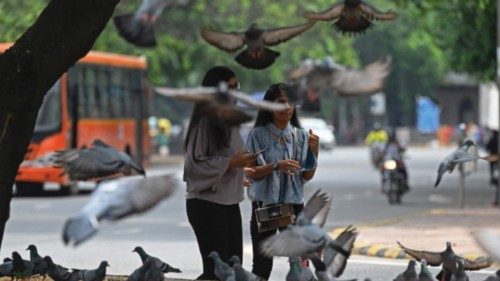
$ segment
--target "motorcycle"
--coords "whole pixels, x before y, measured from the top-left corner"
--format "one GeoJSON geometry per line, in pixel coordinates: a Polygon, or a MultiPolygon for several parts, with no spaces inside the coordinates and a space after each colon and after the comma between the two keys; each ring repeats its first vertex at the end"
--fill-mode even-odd
{"type": "Polygon", "coordinates": [[[408,186],[406,182],[406,176],[404,172],[404,163],[402,157],[399,153],[387,153],[384,157],[381,165],[382,181],[382,192],[388,196],[388,200],[390,204],[401,204],[401,199],[402,195],[408,191],[408,186]]]}

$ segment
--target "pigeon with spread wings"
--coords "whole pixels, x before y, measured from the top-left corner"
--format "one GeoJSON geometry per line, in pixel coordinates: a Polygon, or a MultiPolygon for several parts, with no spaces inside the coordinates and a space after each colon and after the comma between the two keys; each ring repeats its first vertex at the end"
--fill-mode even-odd
{"type": "Polygon", "coordinates": [[[406,247],[401,244],[402,243],[397,242],[399,246],[403,251],[419,261],[424,260],[431,266],[442,266],[442,270],[440,272],[436,277],[439,280],[450,280],[453,273],[457,272],[457,261],[462,260],[464,264],[464,270],[474,271],[486,268],[492,265],[492,261],[490,258],[480,257],[473,261],[464,258],[456,254],[455,253],[452,248],[451,242],[446,242],[446,249],[441,252],[435,252],[414,250],[406,247]]]}
{"type": "Polygon", "coordinates": [[[132,169],[141,175],[145,175],[144,169],[133,161],[129,155],[124,152],[116,150],[115,148],[109,146],[99,139],[93,141],[91,148],[75,149],[70,149],[56,152],[54,156],[54,167],[63,167],[71,180],[88,180],[106,177],[121,173],[127,175],[131,174],[132,169]]]}
{"type": "Polygon", "coordinates": [[[385,79],[389,75],[391,60],[389,56],[386,59],[377,61],[370,64],[361,69],[350,69],[344,66],[337,64],[330,60],[326,60],[322,62],[314,62],[310,60],[306,60],[301,66],[289,72],[289,79],[296,82],[305,80],[305,86],[310,88],[321,89],[328,89],[342,97],[355,96],[362,96],[374,94],[378,92],[383,88],[385,79]]]}
{"type": "Polygon", "coordinates": [[[314,25],[314,20],[307,23],[295,26],[269,29],[260,29],[255,22],[245,32],[221,32],[206,28],[201,31],[201,35],[206,42],[222,50],[229,52],[233,52],[243,48],[246,44],[246,48],[236,56],[235,60],[243,66],[252,69],[264,69],[272,65],[280,53],[267,48],[266,46],[274,46],[291,39],[306,31],[314,25]]]}
{"type": "Polygon", "coordinates": [[[326,10],[318,13],[310,12],[305,13],[305,17],[311,20],[334,21],[333,25],[340,31],[343,33],[351,33],[351,34],[364,32],[364,31],[373,26],[372,20],[390,21],[396,18],[396,14],[390,11],[386,12],[382,12],[362,0],[344,0],[339,2],[338,2],[326,10]]]}
{"type": "Polygon", "coordinates": [[[223,82],[216,87],[207,87],[187,88],[181,89],[160,87],[154,88],[157,94],[190,102],[207,104],[205,105],[203,111],[210,120],[216,124],[220,124],[228,126],[237,126],[250,120],[252,118],[242,110],[237,107],[235,101],[238,100],[254,108],[272,111],[277,111],[286,109],[287,105],[265,101],[255,101],[248,95],[242,92],[236,90],[230,89],[226,83],[223,82]]]}

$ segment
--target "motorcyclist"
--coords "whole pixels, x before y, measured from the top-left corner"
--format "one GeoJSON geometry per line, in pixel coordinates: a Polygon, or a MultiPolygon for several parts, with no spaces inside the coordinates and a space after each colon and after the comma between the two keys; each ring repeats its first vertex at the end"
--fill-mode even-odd
{"type": "Polygon", "coordinates": [[[384,130],[379,122],[375,122],[373,126],[373,130],[369,132],[365,140],[365,144],[370,147],[371,158],[373,164],[375,168],[378,168],[382,159],[383,155],[383,151],[387,142],[388,138],[387,132],[384,130]]]}
{"type": "Polygon", "coordinates": [[[388,139],[384,149],[383,158],[384,160],[389,159],[394,159],[397,163],[398,170],[403,176],[403,191],[405,192],[409,191],[408,179],[408,175],[405,163],[404,164],[403,154],[406,149],[400,144],[397,138],[395,130],[390,130],[388,134],[388,139]]]}

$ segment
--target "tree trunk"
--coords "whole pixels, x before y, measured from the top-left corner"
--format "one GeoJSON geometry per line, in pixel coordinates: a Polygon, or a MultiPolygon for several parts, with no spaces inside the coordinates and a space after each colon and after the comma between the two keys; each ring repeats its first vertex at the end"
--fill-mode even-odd
{"type": "Polygon", "coordinates": [[[45,94],[64,72],[88,52],[112,15],[115,7],[120,0],[52,0],[40,15],[36,22],[20,37],[10,49],[0,56],[0,250],[6,223],[9,217],[13,183],[19,166],[23,159],[32,136],[37,115],[45,94]]]}

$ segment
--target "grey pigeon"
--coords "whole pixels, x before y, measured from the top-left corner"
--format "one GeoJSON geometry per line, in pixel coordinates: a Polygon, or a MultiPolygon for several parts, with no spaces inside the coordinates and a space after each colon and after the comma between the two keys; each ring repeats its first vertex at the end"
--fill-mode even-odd
{"type": "Polygon", "coordinates": [[[158,204],[162,200],[169,197],[173,193],[177,186],[179,181],[174,174],[157,175],[145,178],[139,176],[127,177],[111,180],[104,181],[99,184],[93,192],[88,202],[77,214],[66,221],[63,231],[63,240],[65,244],[72,243],[76,246],[85,241],[98,231],[99,224],[102,220],[115,221],[136,214],[142,213],[150,209],[158,204]]]}
{"type": "Polygon", "coordinates": [[[256,23],[251,24],[247,30],[242,32],[222,32],[207,28],[201,31],[202,38],[210,44],[222,50],[229,52],[233,52],[242,48],[246,45],[248,47],[238,54],[235,59],[238,63],[245,67],[252,69],[265,69],[273,64],[280,53],[267,48],[266,46],[274,46],[291,39],[299,35],[309,29],[314,25],[315,21],[310,21],[304,24],[294,26],[269,29],[260,29],[256,23]]]}
{"type": "Polygon", "coordinates": [[[73,149],[58,151],[54,155],[55,160],[53,165],[56,167],[63,167],[71,180],[79,180],[83,181],[111,176],[120,173],[127,175],[131,174],[132,169],[142,175],[146,175],[144,169],[133,161],[129,155],[124,152],[116,150],[115,148],[109,146],[99,139],[93,141],[91,148],[73,149]]]}
{"type": "Polygon", "coordinates": [[[156,41],[154,31],[154,29],[160,15],[168,4],[166,0],[143,0],[138,9],[133,13],[120,15],[113,18],[115,24],[121,36],[127,41],[139,47],[152,47],[156,46],[156,41]]]}
{"type": "Polygon", "coordinates": [[[492,265],[492,261],[488,258],[481,257],[474,261],[471,261],[464,258],[455,254],[452,248],[451,242],[446,242],[446,249],[441,252],[436,252],[420,251],[411,249],[404,247],[401,243],[397,242],[400,248],[405,252],[420,262],[423,258],[429,266],[438,266],[442,265],[442,271],[435,277],[439,280],[449,280],[452,274],[457,271],[457,261],[461,259],[464,263],[464,269],[472,271],[483,269],[488,267],[492,265]]]}
{"type": "Polygon", "coordinates": [[[133,252],[137,252],[139,255],[143,263],[145,262],[147,258],[151,258],[153,260],[153,264],[158,268],[164,273],[174,272],[175,273],[179,273],[183,272],[179,269],[173,267],[159,259],[159,258],[148,255],[142,247],[138,246],[134,248],[133,252]]]}
{"type": "Polygon", "coordinates": [[[408,263],[407,269],[396,277],[394,280],[395,281],[418,281],[417,273],[415,269],[416,263],[416,261],[414,260],[410,260],[408,263]]]}
{"type": "MultiPolygon", "coordinates": [[[[315,274],[317,278],[317,280],[322,281],[341,281],[334,277],[331,270],[327,268],[326,264],[323,261],[317,257],[312,257],[311,260],[315,268],[315,274]]],[[[357,281],[357,279],[350,279],[348,280],[342,280],[345,281],[357,281]]]]}
{"type": "Polygon", "coordinates": [[[290,71],[288,75],[289,79],[298,83],[307,89],[328,90],[342,97],[363,96],[371,95],[381,91],[383,89],[385,80],[390,72],[391,59],[389,57],[384,60],[380,60],[372,63],[366,66],[362,69],[352,69],[328,60],[320,62],[316,62],[309,60],[304,61],[299,67],[290,71]]]}
{"type": "Polygon", "coordinates": [[[486,230],[481,230],[479,231],[474,233],[474,236],[476,240],[484,251],[492,257],[498,261],[500,261],[500,235],[498,235],[490,231],[486,230]]]}
{"type": "Polygon", "coordinates": [[[469,279],[464,269],[464,261],[459,259],[458,261],[457,259],[457,268],[456,272],[454,272],[450,279],[450,281],[469,281],[469,279]]]}
{"type": "Polygon", "coordinates": [[[494,276],[490,276],[488,277],[483,281],[500,281],[500,270],[497,270],[494,276]]]}
{"type": "Polygon", "coordinates": [[[18,278],[27,278],[32,276],[33,275],[33,271],[35,267],[34,263],[30,261],[22,259],[21,255],[17,252],[16,251],[12,252],[12,263],[13,267],[12,276],[18,278]]]}
{"type": "Polygon", "coordinates": [[[227,280],[226,278],[226,281],[250,281],[249,277],[246,272],[241,265],[241,264],[236,263],[233,265],[234,275],[229,276],[227,280]]]}
{"type": "Polygon", "coordinates": [[[341,232],[335,239],[336,243],[340,246],[343,252],[339,252],[335,247],[329,247],[325,249],[323,256],[323,261],[327,268],[329,274],[334,277],[340,277],[343,273],[347,264],[347,260],[353,248],[356,239],[358,234],[357,229],[352,227],[353,226],[349,226],[341,232]]]}
{"type": "Polygon", "coordinates": [[[438,186],[445,172],[447,171],[450,173],[452,173],[458,164],[476,160],[479,158],[474,155],[468,153],[468,149],[475,144],[470,140],[466,140],[459,148],[445,158],[440,164],[437,173],[437,178],[434,187],[438,186]]]}
{"type": "Polygon", "coordinates": [[[286,276],[286,281],[312,281],[316,280],[310,268],[306,266],[303,266],[302,261],[302,259],[298,257],[294,258],[290,258],[289,261],[290,267],[289,271],[286,276]]]}
{"type": "Polygon", "coordinates": [[[102,261],[98,267],[97,269],[89,270],[85,270],[73,269],[73,271],[78,273],[78,279],[84,281],[102,281],[105,279],[106,275],[106,268],[111,265],[109,265],[107,261],[102,261]]]}
{"type": "MultiPolygon", "coordinates": [[[[256,275],[249,271],[248,271],[241,267],[241,269],[245,274],[246,276],[246,280],[253,281],[261,281],[264,279],[262,279],[256,275]]],[[[233,264],[233,272],[234,270],[235,265],[239,265],[241,266],[241,261],[239,257],[235,255],[228,260],[233,264]]]]}
{"type": "Polygon", "coordinates": [[[418,276],[418,280],[421,281],[433,281],[435,280],[432,274],[427,267],[427,263],[424,258],[419,262],[421,263],[421,267],[420,272],[418,276]]]}
{"type": "Polygon", "coordinates": [[[326,218],[325,212],[321,212],[327,205],[331,204],[331,199],[319,189],[307,202],[303,210],[297,218],[296,224],[288,226],[285,230],[268,238],[261,243],[261,252],[265,255],[270,257],[275,256],[300,257],[306,258],[319,257],[321,251],[327,248],[333,248],[341,254],[347,257],[350,255],[350,252],[346,251],[334,240],[330,236],[321,226],[321,222],[324,222],[326,218]],[[317,215],[323,216],[323,218],[316,218],[317,215]],[[312,221],[319,221],[319,225],[312,221]]]}
{"type": "Polygon", "coordinates": [[[5,261],[4,259],[4,263],[0,264],[0,277],[12,277],[14,267],[13,264],[12,260],[8,261],[5,261]]]}
{"type": "Polygon", "coordinates": [[[389,21],[396,18],[396,14],[390,11],[382,12],[362,0],[343,0],[336,3],[326,10],[318,13],[310,12],[305,13],[305,17],[311,20],[334,21],[333,25],[335,26],[337,30],[343,33],[355,34],[356,33],[362,33],[373,25],[372,20],[380,20],[389,21]]]}
{"type": "Polygon", "coordinates": [[[63,267],[60,265],[55,264],[50,256],[46,256],[45,255],[44,260],[47,264],[47,275],[55,281],[72,281],[71,277],[72,275],[67,268],[63,267]]]}
{"type": "Polygon", "coordinates": [[[212,123],[227,126],[237,126],[250,120],[252,117],[236,106],[236,101],[239,101],[253,108],[273,111],[286,109],[286,105],[265,101],[255,101],[248,95],[235,89],[235,85],[229,85],[223,82],[216,87],[203,87],[178,89],[172,88],[162,88],[158,87],[154,89],[158,94],[169,97],[199,104],[203,104],[203,114],[210,119],[212,123]]]}
{"type": "Polygon", "coordinates": [[[30,250],[30,261],[34,263],[34,268],[32,274],[35,275],[37,274],[42,275],[44,280],[47,273],[47,264],[43,259],[38,253],[37,247],[31,243],[26,250],[30,250]]]}
{"type": "Polygon", "coordinates": [[[215,276],[221,280],[226,280],[229,276],[234,275],[234,271],[228,264],[223,261],[222,260],[217,252],[214,251],[210,253],[208,257],[212,258],[214,262],[214,272],[215,276]]]}
{"type": "Polygon", "coordinates": [[[145,262],[138,268],[133,271],[129,276],[127,279],[127,281],[146,281],[145,277],[146,273],[149,268],[150,265],[153,264],[153,260],[151,258],[147,258],[145,262]]]}
{"type": "Polygon", "coordinates": [[[149,260],[150,261],[149,264],[145,273],[145,281],[163,281],[164,279],[164,274],[161,269],[156,266],[153,259],[150,257],[149,256],[146,260],[146,264],[149,260]]]}
{"type": "Polygon", "coordinates": [[[8,262],[12,262],[12,259],[8,257],[4,258],[3,262],[5,263],[8,262]]]}

